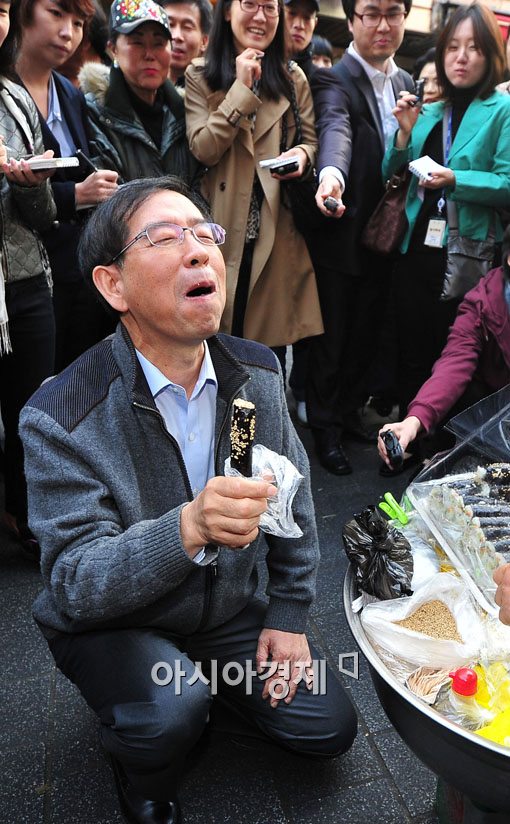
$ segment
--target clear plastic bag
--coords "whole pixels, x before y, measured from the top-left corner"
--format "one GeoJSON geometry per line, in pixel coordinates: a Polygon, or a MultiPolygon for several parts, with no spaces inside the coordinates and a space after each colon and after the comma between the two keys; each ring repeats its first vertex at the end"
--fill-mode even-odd
{"type": "Polygon", "coordinates": [[[365,631],[377,648],[381,656],[392,670],[395,657],[413,667],[424,665],[436,668],[456,668],[478,659],[480,650],[485,640],[485,632],[479,611],[467,587],[462,581],[447,573],[438,573],[420,588],[413,596],[366,606],[361,615],[361,620],[365,631]],[[409,617],[421,606],[436,599],[443,602],[453,615],[461,641],[439,639],[407,628],[396,623],[409,617]]]}
{"type": "Polygon", "coordinates": [[[510,626],[504,625],[499,619],[487,615],[484,623],[485,633],[484,645],[482,650],[480,659],[485,664],[489,664],[495,661],[506,660],[510,660],[510,626]]]}
{"type": "Polygon", "coordinates": [[[440,693],[434,707],[441,715],[451,721],[458,724],[464,728],[473,731],[477,731],[491,722],[494,717],[493,713],[479,704],[475,695],[466,696],[455,693],[451,686],[445,686],[440,693]]]}
{"type": "MultiPolygon", "coordinates": [[[[252,479],[256,480],[265,479],[271,479],[278,491],[276,496],[268,499],[268,509],[260,518],[259,528],[266,533],[285,538],[295,538],[300,537],[304,534],[295,521],[292,512],[292,505],[295,495],[303,477],[292,463],[285,456],[280,455],[260,444],[254,444],[252,458],[252,479]]],[[[225,476],[236,477],[244,477],[236,470],[232,469],[229,457],[225,462],[225,476]]]]}
{"type": "Polygon", "coordinates": [[[509,483],[492,483],[490,478],[484,477],[484,470],[489,470],[491,464],[504,464],[507,472],[510,461],[510,384],[450,420],[447,427],[457,436],[457,444],[453,450],[436,456],[415,479],[407,491],[409,499],[427,523],[440,545],[469,587],[480,604],[490,615],[497,617],[499,610],[494,600],[496,589],[492,576],[494,569],[503,559],[510,560],[510,536],[504,528],[510,521],[509,483]],[[497,526],[503,527],[498,535],[497,526]]]}
{"type": "Polygon", "coordinates": [[[411,589],[414,592],[421,588],[426,582],[440,571],[440,561],[437,553],[433,547],[434,539],[428,527],[418,513],[414,511],[410,519],[409,524],[402,529],[404,535],[410,545],[413,559],[413,574],[411,584],[411,589]]]}

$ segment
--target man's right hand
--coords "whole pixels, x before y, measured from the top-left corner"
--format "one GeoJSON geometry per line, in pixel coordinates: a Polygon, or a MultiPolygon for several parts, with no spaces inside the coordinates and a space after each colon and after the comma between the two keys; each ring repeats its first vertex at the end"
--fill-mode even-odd
{"type": "Polygon", "coordinates": [[[346,208],[342,201],[342,188],[338,179],[333,174],[325,174],[322,179],[318,187],[316,194],[316,204],[319,209],[326,217],[339,218],[344,214],[346,208]],[[338,202],[338,206],[335,212],[330,212],[324,205],[324,201],[329,197],[334,197],[338,202]]]}
{"type": "Polygon", "coordinates": [[[209,543],[234,549],[242,548],[256,539],[260,517],[267,509],[267,498],[277,495],[277,488],[266,480],[254,481],[249,479],[217,476],[209,480],[202,492],[182,509],[180,525],[182,541],[186,552],[193,558],[203,546],[209,543]]]}

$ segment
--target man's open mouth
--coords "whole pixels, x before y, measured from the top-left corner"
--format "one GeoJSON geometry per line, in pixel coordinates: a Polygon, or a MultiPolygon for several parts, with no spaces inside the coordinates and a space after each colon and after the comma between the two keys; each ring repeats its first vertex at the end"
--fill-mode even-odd
{"type": "Polygon", "coordinates": [[[194,298],[212,294],[215,290],[213,285],[209,284],[203,284],[194,287],[186,293],[186,297],[194,298]]]}

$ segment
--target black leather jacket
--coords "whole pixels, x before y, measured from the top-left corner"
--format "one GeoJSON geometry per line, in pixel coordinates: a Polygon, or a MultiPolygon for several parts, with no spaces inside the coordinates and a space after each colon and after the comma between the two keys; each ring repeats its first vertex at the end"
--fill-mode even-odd
{"type": "Polygon", "coordinates": [[[166,81],[162,87],[164,101],[163,112],[162,146],[158,148],[144,127],[132,105],[122,71],[118,68],[107,69],[97,64],[87,64],[80,74],[80,83],[85,95],[94,133],[95,148],[100,156],[104,157],[106,165],[111,169],[112,163],[124,181],[145,177],[158,177],[165,174],[176,175],[192,186],[199,173],[200,165],[190,153],[186,137],[184,101],[170,81],[166,81]]]}

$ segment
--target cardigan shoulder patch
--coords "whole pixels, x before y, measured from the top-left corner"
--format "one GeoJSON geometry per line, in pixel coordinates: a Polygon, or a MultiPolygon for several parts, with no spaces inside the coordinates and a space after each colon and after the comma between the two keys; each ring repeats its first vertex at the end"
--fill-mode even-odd
{"type": "Polygon", "coordinates": [[[43,412],[52,418],[67,431],[71,432],[107,395],[111,384],[120,374],[120,369],[113,355],[111,338],[107,338],[86,352],[55,377],[46,381],[31,398],[27,405],[43,412]]]}
{"type": "Polygon", "coordinates": [[[234,337],[222,334],[218,334],[217,338],[223,345],[228,352],[232,355],[240,362],[247,365],[271,370],[277,374],[278,368],[276,357],[273,351],[263,344],[253,341],[234,337]]]}

